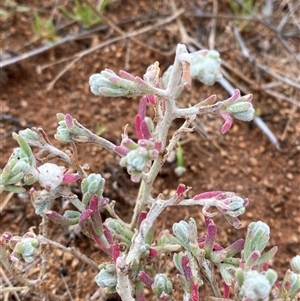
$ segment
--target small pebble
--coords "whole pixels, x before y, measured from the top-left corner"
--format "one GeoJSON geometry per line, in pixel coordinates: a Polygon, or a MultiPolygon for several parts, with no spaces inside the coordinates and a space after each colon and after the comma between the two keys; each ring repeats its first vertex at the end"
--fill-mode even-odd
{"type": "Polygon", "coordinates": [[[22,108],[27,108],[28,106],[28,102],[26,100],[22,100],[21,99],[20,104],[22,108]]]}
{"type": "Polygon", "coordinates": [[[237,175],[239,172],[238,168],[232,168],[232,170],[231,170],[233,175],[237,175]]]}
{"type": "Polygon", "coordinates": [[[221,165],[220,168],[221,171],[223,171],[227,169],[228,168],[224,165],[221,165]]]}
{"type": "Polygon", "coordinates": [[[257,177],[253,176],[251,176],[251,180],[254,182],[257,182],[257,177]]]}
{"type": "Polygon", "coordinates": [[[235,123],[231,129],[232,134],[233,133],[237,133],[239,130],[238,124],[237,126],[235,123]]]}
{"type": "Polygon", "coordinates": [[[205,165],[201,162],[199,162],[198,165],[201,169],[204,169],[205,167],[205,165]]]}
{"type": "Polygon", "coordinates": [[[257,166],[258,164],[258,160],[256,158],[252,157],[251,156],[249,160],[251,165],[253,166],[257,166]]]}
{"type": "Polygon", "coordinates": [[[190,166],[190,168],[192,172],[197,172],[198,169],[197,168],[195,165],[191,165],[193,166],[190,166]]]}
{"type": "Polygon", "coordinates": [[[296,243],[300,242],[299,241],[299,239],[298,235],[292,235],[291,240],[296,243]]]}
{"type": "Polygon", "coordinates": [[[74,269],[78,267],[79,263],[79,260],[77,258],[73,258],[71,265],[73,269],[74,267],[74,269]]]}
{"type": "Polygon", "coordinates": [[[276,207],[272,210],[276,213],[282,212],[281,211],[281,207],[276,207]]]}
{"type": "Polygon", "coordinates": [[[246,148],[247,144],[245,142],[241,142],[239,145],[241,149],[242,147],[242,149],[246,148]]]}
{"type": "Polygon", "coordinates": [[[243,191],[244,189],[245,188],[241,185],[237,185],[236,187],[237,191],[243,191]]]}

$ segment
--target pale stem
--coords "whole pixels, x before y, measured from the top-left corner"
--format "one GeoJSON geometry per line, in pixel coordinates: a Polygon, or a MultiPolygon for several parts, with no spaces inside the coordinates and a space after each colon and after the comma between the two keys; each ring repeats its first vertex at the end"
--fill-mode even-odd
{"type": "MultiPolygon", "coordinates": [[[[46,248],[42,248],[42,245],[40,245],[41,259],[41,265],[38,279],[40,280],[44,279],[43,278],[46,274],[48,259],[48,250],[47,252],[46,248]]],[[[48,235],[48,231],[47,233],[48,228],[47,227],[48,221],[44,214],[42,214],[42,221],[40,224],[40,232],[42,236],[46,238],[48,235]]],[[[42,293],[45,293],[45,285],[43,281],[41,284],[41,287],[42,293]]]]}
{"type": "Polygon", "coordinates": [[[88,138],[92,139],[88,142],[94,143],[101,146],[102,147],[110,151],[114,152],[116,145],[109,141],[93,133],[88,130],[90,137],[88,138]]]}
{"type": "Polygon", "coordinates": [[[191,299],[191,294],[187,292],[184,291],[183,300],[184,301],[190,301],[191,300],[190,297],[191,299]]]}
{"type": "Polygon", "coordinates": [[[145,238],[150,230],[153,224],[165,208],[171,206],[181,206],[179,205],[190,206],[198,205],[205,206],[215,206],[217,200],[211,199],[203,199],[199,200],[189,199],[183,200],[177,203],[177,197],[176,195],[167,200],[163,200],[158,197],[158,199],[154,201],[148,213],[146,219],[142,223],[140,227],[140,231],[136,233],[132,239],[132,244],[126,258],[126,264],[131,265],[135,261],[139,262],[140,256],[140,251],[141,247],[145,244],[145,238]]]}
{"type": "Polygon", "coordinates": [[[134,208],[133,214],[130,225],[130,229],[132,230],[135,228],[136,224],[136,222],[141,211],[143,211],[145,206],[146,206],[145,202],[142,201],[142,199],[145,194],[145,183],[143,179],[142,180],[139,189],[138,195],[136,200],[136,204],[134,208]]]}
{"type": "MultiPolygon", "coordinates": [[[[158,135],[157,139],[162,142],[163,149],[165,147],[168,133],[171,124],[174,119],[175,103],[175,96],[177,88],[181,78],[182,71],[181,64],[179,60],[179,55],[184,52],[187,52],[186,47],[180,43],[177,47],[175,60],[167,87],[163,94],[165,95],[158,95],[163,97],[165,101],[165,113],[162,120],[158,123],[157,127],[157,131],[158,135]]],[[[149,172],[144,174],[142,178],[141,186],[139,194],[134,210],[133,216],[130,224],[130,228],[133,229],[135,226],[139,213],[144,209],[145,205],[149,200],[153,183],[157,176],[161,168],[163,161],[162,157],[158,156],[154,161],[149,172]]]]}
{"type": "Polygon", "coordinates": [[[136,233],[132,239],[132,244],[126,258],[126,264],[130,265],[134,260],[139,261],[140,255],[140,250],[142,246],[143,246],[145,242],[144,240],[152,226],[155,221],[162,211],[165,209],[168,202],[158,199],[152,205],[149,212],[148,213],[146,219],[142,222],[140,227],[140,231],[136,233]]]}
{"type": "Polygon", "coordinates": [[[62,160],[71,165],[73,165],[73,163],[69,156],[62,151],[53,146],[49,144],[47,144],[43,146],[43,149],[54,155],[55,155],[61,158],[62,160]]]}
{"type": "Polygon", "coordinates": [[[213,199],[201,199],[197,200],[193,199],[185,199],[176,204],[171,204],[168,206],[193,206],[198,205],[203,206],[207,206],[212,207],[210,206],[215,206],[218,201],[212,198],[213,199]]]}
{"type": "Polygon", "coordinates": [[[176,118],[183,118],[187,116],[193,115],[197,115],[199,111],[199,108],[198,108],[194,106],[187,108],[176,108],[175,110],[176,118]]]}
{"type": "Polygon", "coordinates": [[[177,46],[175,60],[172,72],[171,72],[167,88],[166,89],[166,95],[167,95],[173,99],[175,98],[175,95],[177,90],[178,84],[180,81],[182,73],[181,63],[178,57],[184,53],[188,53],[185,45],[183,44],[178,44],[177,46]]]}
{"type": "Polygon", "coordinates": [[[163,253],[168,252],[176,252],[180,250],[181,248],[182,250],[182,245],[178,244],[167,244],[162,246],[156,247],[153,248],[156,249],[158,251],[163,253]]]}
{"type": "Polygon", "coordinates": [[[127,275],[122,271],[126,266],[124,257],[118,257],[117,260],[116,264],[117,282],[116,289],[118,293],[122,300],[127,301],[135,301],[135,300],[132,296],[132,286],[129,279],[128,274],[127,275]]]}
{"type": "Polygon", "coordinates": [[[81,128],[85,128],[84,129],[88,135],[83,138],[87,138],[87,140],[84,140],[80,141],[80,137],[79,140],[75,142],[84,142],[94,143],[106,149],[106,150],[114,152],[116,145],[106,139],[99,136],[95,134],[88,129],[86,128],[82,125],[75,119],[74,118],[75,125],[81,128]]]}
{"type": "Polygon", "coordinates": [[[184,118],[187,116],[194,115],[198,115],[213,114],[217,112],[221,107],[223,105],[224,101],[218,101],[217,103],[200,107],[197,104],[189,108],[176,108],[175,111],[176,118],[184,118]]]}
{"type": "Polygon", "coordinates": [[[206,259],[204,258],[202,262],[202,266],[206,275],[206,276],[209,281],[215,296],[217,297],[221,297],[221,294],[215,278],[214,275],[213,269],[213,265],[206,259]]]}
{"type": "Polygon", "coordinates": [[[179,141],[183,135],[184,134],[188,131],[193,131],[193,129],[189,128],[190,125],[196,117],[196,115],[192,116],[190,116],[189,119],[185,120],[185,121],[181,127],[177,130],[171,139],[166,149],[166,155],[163,157],[167,159],[170,153],[176,146],[179,141]]]}

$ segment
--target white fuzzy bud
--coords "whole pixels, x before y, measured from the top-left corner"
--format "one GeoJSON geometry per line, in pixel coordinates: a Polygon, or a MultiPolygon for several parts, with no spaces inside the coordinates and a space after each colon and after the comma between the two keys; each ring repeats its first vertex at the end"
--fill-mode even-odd
{"type": "Polygon", "coordinates": [[[47,189],[48,190],[52,190],[59,186],[62,182],[64,176],[65,168],[61,166],[57,166],[56,164],[50,163],[46,163],[44,164],[38,168],[39,173],[38,176],[38,180],[41,186],[47,189]]]}
{"type": "Polygon", "coordinates": [[[192,78],[196,78],[197,79],[204,84],[209,86],[213,85],[217,81],[218,81],[222,78],[222,74],[220,72],[220,67],[221,63],[220,54],[215,50],[203,50],[192,53],[191,52],[190,74],[192,78]]]}
{"type": "Polygon", "coordinates": [[[272,286],[269,281],[264,274],[260,274],[258,271],[252,270],[246,273],[244,282],[240,290],[240,294],[244,299],[247,298],[250,300],[255,301],[265,301],[269,300],[269,295],[271,291],[272,287],[272,286]]]}

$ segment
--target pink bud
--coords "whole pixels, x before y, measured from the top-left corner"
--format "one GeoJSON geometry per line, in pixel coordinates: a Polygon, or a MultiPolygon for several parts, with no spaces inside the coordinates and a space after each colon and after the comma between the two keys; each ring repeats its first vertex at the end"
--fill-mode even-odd
{"type": "Polygon", "coordinates": [[[266,272],[269,268],[269,266],[268,262],[264,262],[262,265],[262,270],[266,272]]]}
{"type": "Polygon", "coordinates": [[[253,95],[252,94],[248,94],[243,96],[238,100],[240,101],[251,102],[253,98],[253,95]]]}
{"type": "Polygon", "coordinates": [[[71,115],[70,114],[66,114],[65,117],[66,126],[69,128],[73,127],[73,119],[71,115]]]}
{"type": "Polygon", "coordinates": [[[241,97],[240,92],[240,90],[239,89],[235,89],[233,94],[230,98],[226,100],[226,102],[231,103],[235,102],[236,101],[241,97]]]}
{"type": "Polygon", "coordinates": [[[94,194],[91,198],[89,204],[89,209],[91,209],[93,211],[100,209],[98,208],[99,204],[99,199],[98,195],[94,194]]]}
{"type": "Polygon", "coordinates": [[[192,273],[190,265],[190,262],[188,256],[183,256],[181,262],[183,272],[185,277],[188,282],[190,282],[192,279],[192,273]]]}
{"type": "Polygon", "coordinates": [[[137,143],[136,143],[131,139],[126,136],[126,137],[123,138],[121,143],[121,147],[122,146],[130,150],[133,150],[137,148],[138,147],[137,143]]]}
{"type": "Polygon", "coordinates": [[[152,288],[150,287],[154,284],[154,280],[144,271],[140,271],[138,275],[139,278],[147,287],[152,288]]]}
{"type": "Polygon", "coordinates": [[[76,218],[72,219],[66,217],[60,214],[59,213],[52,210],[45,210],[44,213],[49,219],[59,224],[64,225],[73,225],[78,223],[77,219],[76,218]]]}
{"type": "Polygon", "coordinates": [[[145,120],[142,120],[140,125],[140,129],[144,139],[150,139],[152,136],[150,131],[148,125],[145,120]]]}
{"type": "Polygon", "coordinates": [[[109,202],[110,201],[109,198],[105,198],[107,197],[103,198],[102,198],[99,203],[100,208],[101,207],[105,207],[109,202]]]}
{"type": "Polygon", "coordinates": [[[141,78],[137,76],[134,78],[136,83],[142,86],[147,86],[148,87],[144,80],[141,78]]]}
{"type": "Polygon", "coordinates": [[[112,245],[113,241],[113,236],[110,230],[104,225],[102,226],[103,228],[103,232],[109,244],[112,245]]]}
{"type": "Polygon", "coordinates": [[[84,224],[85,224],[89,217],[91,217],[91,216],[93,212],[93,210],[89,209],[87,209],[81,213],[79,220],[79,225],[82,229],[84,228],[84,224]]]}
{"type": "Polygon", "coordinates": [[[215,239],[216,239],[217,229],[216,225],[212,222],[208,225],[206,232],[207,231],[205,242],[205,246],[204,248],[206,252],[206,256],[207,254],[209,256],[213,250],[215,239]]]}
{"type": "Polygon", "coordinates": [[[151,94],[149,94],[148,96],[147,94],[148,101],[153,105],[155,105],[156,101],[155,95],[151,94]]]}
{"type": "Polygon", "coordinates": [[[211,95],[207,98],[199,103],[200,104],[195,106],[200,107],[206,105],[213,105],[211,104],[215,103],[217,96],[214,94],[211,95]]]}
{"type": "Polygon", "coordinates": [[[122,83],[124,83],[124,79],[121,78],[117,76],[112,76],[107,79],[113,84],[117,86],[123,86],[122,83]]]}
{"type": "Polygon", "coordinates": [[[218,114],[219,116],[223,118],[224,122],[221,129],[221,133],[224,134],[231,128],[233,121],[232,117],[231,116],[228,112],[224,110],[220,110],[218,114]]]}
{"type": "Polygon", "coordinates": [[[75,182],[80,179],[80,175],[77,173],[72,173],[70,174],[64,174],[63,178],[63,182],[61,183],[66,184],[75,182]]]}
{"type": "Polygon", "coordinates": [[[146,115],[147,100],[147,96],[143,96],[140,102],[138,114],[141,118],[141,120],[145,120],[144,119],[146,115]]]}
{"type": "Polygon", "coordinates": [[[129,150],[126,148],[122,146],[116,146],[114,150],[115,152],[122,156],[126,156],[128,154],[129,150]]]}
{"type": "Polygon", "coordinates": [[[116,263],[117,260],[121,253],[120,252],[120,248],[118,244],[113,244],[112,248],[112,252],[113,258],[114,263],[116,263]]]}
{"type": "Polygon", "coordinates": [[[192,301],[198,301],[199,299],[199,290],[198,285],[197,283],[193,283],[192,286],[192,291],[190,299],[192,301]]]}
{"type": "Polygon", "coordinates": [[[105,70],[100,73],[112,74],[110,75],[115,75],[115,72],[110,69],[106,68],[105,69],[105,70]]]}
{"type": "Polygon", "coordinates": [[[228,299],[229,299],[230,291],[230,287],[223,281],[222,280],[223,286],[223,298],[228,299]]]}
{"type": "Polygon", "coordinates": [[[140,115],[136,115],[135,122],[135,128],[138,139],[142,139],[143,137],[141,130],[141,117],[140,115]]]}
{"type": "Polygon", "coordinates": [[[177,188],[176,193],[178,196],[182,196],[182,195],[186,190],[186,186],[183,184],[179,184],[177,188]]]}
{"type": "Polygon", "coordinates": [[[124,78],[128,80],[135,81],[135,77],[131,74],[123,70],[121,70],[120,69],[119,74],[122,78],[124,78]]]}
{"type": "Polygon", "coordinates": [[[138,142],[139,145],[144,148],[149,149],[153,147],[153,142],[150,141],[146,139],[140,139],[138,142]]]}
{"type": "Polygon", "coordinates": [[[147,216],[147,212],[145,211],[141,211],[138,218],[137,223],[137,227],[140,228],[140,226],[143,220],[145,220],[147,216]]]}
{"type": "Polygon", "coordinates": [[[288,291],[290,291],[292,284],[291,286],[291,281],[289,280],[287,280],[284,285],[284,288],[288,291]]]}
{"type": "Polygon", "coordinates": [[[158,257],[159,253],[156,249],[150,247],[149,252],[149,256],[152,257],[158,257]]]}
{"type": "Polygon", "coordinates": [[[213,250],[216,251],[220,251],[224,249],[221,245],[214,243],[213,250]]]}

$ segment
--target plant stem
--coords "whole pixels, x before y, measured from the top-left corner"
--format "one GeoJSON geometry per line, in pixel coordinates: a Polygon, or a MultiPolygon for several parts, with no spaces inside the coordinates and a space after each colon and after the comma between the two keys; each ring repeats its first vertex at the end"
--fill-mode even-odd
{"type": "MultiPolygon", "coordinates": [[[[162,142],[163,151],[165,150],[167,138],[169,130],[171,124],[174,119],[174,113],[176,109],[175,101],[175,97],[178,85],[180,81],[182,73],[182,68],[179,57],[182,53],[186,53],[187,51],[185,46],[181,44],[178,44],[174,63],[172,70],[166,90],[160,90],[160,94],[157,100],[158,110],[161,105],[165,106],[163,115],[161,120],[159,120],[156,129],[157,139],[162,142]]],[[[148,173],[145,173],[141,183],[139,193],[130,225],[130,229],[134,229],[139,214],[144,208],[150,198],[151,193],[151,189],[156,178],[160,170],[163,163],[163,156],[159,155],[154,161],[148,173]]]]}
{"type": "Polygon", "coordinates": [[[213,266],[208,260],[204,258],[202,262],[202,266],[204,270],[206,276],[209,281],[211,287],[213,291],[215,296],[217,297],[221,297],[221,294],[215,278],[214,270],[213,266]]]}
{"type": "Polygon", "coordinates": [[[128,273],[127,274],[123,272],[123,270],[125,267],[126,266],[124,257],[119,257],[117,260],[116,264],[117,266],[116,270],[117,274],[117,284],[116,289],[118,293],[122,300],[131,301],[135,301],[135,300],[132,296],[131,292],[132,290],[132,286],[129,280],[128,273]]]}

